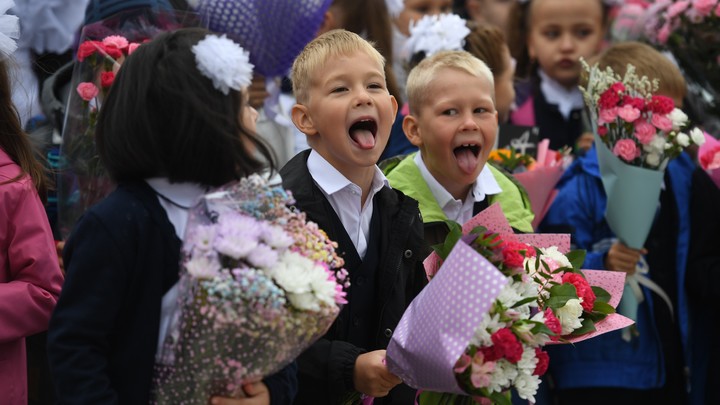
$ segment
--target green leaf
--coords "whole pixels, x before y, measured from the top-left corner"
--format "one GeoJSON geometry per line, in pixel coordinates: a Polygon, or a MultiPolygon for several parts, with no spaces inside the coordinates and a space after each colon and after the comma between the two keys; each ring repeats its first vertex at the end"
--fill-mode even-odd
{"type": "Polygon", "coordinates": [[[518,307],[537,300],[537,297],[530,297],[523,299],[515,303],[511,308],[516,308],[518,307]]]}
{"type": "Polygon", "coordinates": [[[447,220],[445,223],[448,227],[449,231],[447,236],[445,240],[442,244],[434,245],[432,248],[444,261],[447,257],[454,247],[457,242],[462,236],[462,229],[460,225],[456,222],[447,220]]]}
{"type": "Polygon", "coordinates": [[[494,404],[499,405],[512,405],[512,402],[508,394],[505,393],[495,392],[491,394],[490,393],[489,397],[491,401],[493,401],[494,404]]]}
{"type": "Polygon", "coordinates": [[[575,330],[571,333],[571,336],[579,336],[596,330],[595,326],[593,321],[587,318],[586,318],[584,319],[583,319],[581,327],[575,330]]]}
{"type": "Polygon", "coordinates": [[[531,330],[531,333],[535,334],[542,333],[543,333],[549,336],[553,336],[555,335],[553,331],[551,330],[543,323],[538,322],[531,330]]]}
{"type": "Polygon", "coordinates": [[[605,315],[615,313],[615,308],[614,308],[609,304],[605,302],[598,301],[596,300],[592,308],[593,312],[598,312],[605,315]]]}
{"type": "Polygon", "coordinates": [[[552,287],[548,290],[551,294],[550,298],[546,302],[547,306],[556,309],[562,308],[570,299],[577,299],[577,293],[575,287],[569,283],[564,284],[556,285],[552,287]]]}
{"type": "Polygon", "coordinates": [[[586,250],[572,250],[566,254],[566,256],[572,265],[576,269],[581,269],[586,257],[586,250]]]}
{"type": "Polygon", "coordinates": [[[596,297],[596,303],[599,301],[604,303],[608,303],[611,299],[611,295],[604,289],[600,287],[594,286],[590,287],[594,293],[596,297]]]}

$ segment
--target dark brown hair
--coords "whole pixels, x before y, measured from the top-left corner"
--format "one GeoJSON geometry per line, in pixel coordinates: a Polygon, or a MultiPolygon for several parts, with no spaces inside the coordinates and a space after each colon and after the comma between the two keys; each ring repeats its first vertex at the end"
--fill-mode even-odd
{"type": "Polygon", "coordinates": [[[25,175],[30,177],[42,200],[46,201],[47,191],[51,186],[51,181],[48,176],[47,170],[35,156],[33,147],[28,136],[23,130],[18,113],[12,101],[12,93],[8,69],[8,61],[0,58],[0,146],[21,169],[22,173],[18,177],[2,183],[17,181],[25,175]]]}
{"type": "Polygon", "coordinates": [[[123,64],[100,111],[96,132],[98,152],[111,177],[117,182],[155,177],[166,177],[172,182],[191,182],[203,185],[218,186],[262,170],[267,165],[274,171],[272,152],[261,139],[241,125],[241,112],[244,107],[241,92],[231,89],[226,96],[214,87],[212,81],[198,70],[192,47],[212,32],[205,29],[189,28],[163,34],[137,48],[123,64]]]}
{"type": "Polygon", "coordinates": [[[499,77],[510,67],[506,62],[504,55],[505,36],[500,28],[486,24],[480,24],[469,21],[468,26],[472,31],[465,39],[465,44],[464,49],[476,57],[484,61],[491,70],[495,78],[499,77]]]}

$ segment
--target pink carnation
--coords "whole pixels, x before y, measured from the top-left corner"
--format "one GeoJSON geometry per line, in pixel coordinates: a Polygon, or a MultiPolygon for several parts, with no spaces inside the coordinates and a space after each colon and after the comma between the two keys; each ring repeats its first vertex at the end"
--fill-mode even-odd
{"type": "Polygon", "coordinates": [[[112,84],[114,81],[115,77],[115,73],[113,72],[102,72],[101,75],[101,86],[104,88],[109,88],[112,84]]]}
{"type": "Polygon", "coordinates": [[[665,132],[669,132],[673,129],[673,125],[672,120],[665,115],[653,114],[651,121],[652,125],[653,125],[660,130],[665,132]]]}
{"type": "Polygon", "coordinates": [[[720,168],[720,144],[711,148],[705,153],[701,154],[699,158],[700,164],[704,170],[714,170],[720,168]]]}
{"type": "Polygon", "coordinates": [[[710,15],[715,7],[718,0],[692,0],[692,6],[701,16],[705,17],[710,15]]]}
{"type": "Polygon", "coordinates": [[[641,111],[645,109],[646,105],[644,99],[640,97],[633,97],[627,95],[623,97],[623,104],[627,105],[627,104],[631,105],[641,111]]]}
{"type": "Polygon", "coordinates": [[[666,44],[668,40],[671,33],[670,24],[668,20],[660,29],[657,34],[657,41],[661,44],[666,44]]]}
{"type": "Polygon", "coordinates": [[[113,47],[122,50],[128,47],[129,44],[127,38],[117,35],[113,35],[107,37],[103,39],[102,43],[107,47],[113,47]]]}
{"type": "Polygon", "coordinates": [[[592,291],[591,287],[585,278],[579,274],[575,273],[565,273],[562,277],[562,282],[572,284],[576,289],[578,297],[583,299],[581,305],[585,311],[591,312],[596,298],[596,294],[592,291]]]}
{"type": "Polygon", "coordinates": [[[598,101],[598,105],[601,110],[616,107],[621,100],[620,95],[625,89],[624,84],[617,82],[600,95],[600,97],[598,101]]]}
{"type": "Polygon", "coordinates": [[[658,95],[653,95],[648,105],[650,111],[656,114],[668,114],[673,111],[674,107],[674,101],[670,98],[666,96],[658,95]]]}
{"type": "Polygon", "coordinates": [[[99,90],[93,83],[89,82],[83,82],[77,85],[76,91],[84,101],[89,101],[98,96],[99,90]]]}
{"type": "Polygon", "coordinates": [[[639,152],[636,146],[635,142],[629,139],[622,139],[617,141],[614,147],[612,153],[621,158],[627,162],[630,162],[636,158],[639,152]]]}
{"type": "Polygon", "coordinates": [[[633,122],[640,117],[641,111],[629,104],[626,104],[618,109],[618,115],[624,120],[628,122],[633,122]]]}
{"type": "Polygon", "coordinates": [[[686,10],[690,6],[690,1],[684,0],[683,1],[679,1],[672,4],[668,7],[667,12],[667,18],[671,20],[686,10]]]}
{"type": "Polygon", "coordinates": [[[656,133],[656,128],[651,124],[644,120],[639,120],[635,122],[634,130],[635,129],[634,135],[638,140],[641,144],[646,145],[650,143],[654,137],[656,133]]]}
{"type": "Polygon", "coordinates": [[[86,58],[97,52],[100,49],[102,49],[102,43],[97,41],[86,41],[79,45],[77,53],[77,57],[78,61],[82,62],[86,58]]]}
{"type": "Polygon", "coordinates": [[[612,107],[614,108],[601,108],[599,114],[599,120],[601,124],[610,123],[614,122],[617,117],[618,113],[618,108],[616,107],[612,107]]]}
{"type": "Polygon", "coordinates": [[[559,340],[559,338],[562,332],[562,328],[561,324],[559,320],[555,315],[550,308],[547,308],[544,313],[545,319],[545,324],[556,336],[551,336],[551,340],[555,341],[559,340]]]}
{"type": "Polygon", "coordinates": [[[127,50],[128,55],[132,54],[141,44],[137,43],[130,43],[128,46],[128,52],[127,50]]]}

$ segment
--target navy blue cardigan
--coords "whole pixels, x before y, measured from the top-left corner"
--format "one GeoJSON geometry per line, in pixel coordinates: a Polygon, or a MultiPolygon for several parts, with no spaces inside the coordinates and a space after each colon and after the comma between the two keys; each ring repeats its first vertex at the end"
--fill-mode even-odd
{"type": "MultiPolygon", "coordinates": [[[[152,189],[144,181],[121,185],[104,200],[92,208],[80,219],[66,245],[64,255],[67,274],[61,297],[51,319],[48,335],[48,353],[59,404],[147,404],[149,400],[158,335],[162,297],[178,280],[179,263],[181,243],[152,189]]],[[[296,365],[292,364],[264,381],[270,390],[273,404],[291,403],[297,389],[296,365]]]]}

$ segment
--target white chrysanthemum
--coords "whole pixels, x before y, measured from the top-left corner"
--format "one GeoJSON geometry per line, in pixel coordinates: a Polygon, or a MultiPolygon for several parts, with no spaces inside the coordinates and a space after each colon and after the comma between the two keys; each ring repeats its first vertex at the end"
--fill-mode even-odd
{"type": "Polygon", "coordinates": [[[518,393],[519,397],[528,401],[532,403],[536,402],[534,396],[537,392],[540,384],[540,377],[530,374],[520,373],[514,381],[513,385],[514,385],[518,393]]]}
{"type": "Polygon", "coordinates": [[[569,299],[566,304],[566,305],[556,310],[555,313],[561,324],[562,329],[561,334],[565,335],[570,333],[581,326],[582,322],[582,318],[581,318],[583,310],[580,299],[569,299]]]}
{"type": "Polygon", "coordinates": [[[213,225],[201,225],[195,227],[192,232],[188,235],[190,241],[188,241],[192,248],[204,251],[209,251],[213,246],[213,242],[215,237],[216,231],[216,227],[213,225]]]}
{"type": "Polygon", "coordinates": [[[690,137],[686,134],[682,132],[681,132],[676,135],[676,141],[681,147],[685,147],[689,146],[690,142],[690,137]]]}
{"type": "Polygon", "coordinates": [[[262,230],[261,236],[264,242],[268,245],[276,249],[286,249],[294,243],[294,239],[282,228],[278,226],[267,224],[262,230]]]}
{"type": "Polygon", "coordinates": [[[497,299],[506,308],[510,308],[516,303],[522,299],[522,297],[517,290],[512,282],[506,284],[502,289],[497,299]]]}
{"type": "Polygon", "coordinates": [[[694,144],[699,145],[699,146],[704,144],[706,140],[703,131],[696,127],[690,131],[690,136],[694,144]]]}
{"type": "Polygon", "coordinates": [[[688,121],[688,117],[683,111],[678,108],[674,108],[668,115],[668,117],[672,122],[673,126],[673,130],[677,131],[681,129],[686,125],[688,121]]]}
{"type": "Polygon", "coordinates": [[[206,255],[198,255],[194,256],[184,264],[185,268],[191,276],[198,278],[209,279],[219,275],[220,264],[214,256],[206,255]]]}
{"type": "Polygon", "coordinates": [[[331,306],[335,304],[336,288],[337,283],[328,278],[328,274],[324,267],[316,264],[309,275],[309,282],[312,290],[318,302],[325,306],[331,306]]]}
{"type": "Polygon", "coordinates": [[[238,91],[250,84],[252,79],[253,66],[249,61],[249,53],[233,41],[225,36],[208,35],[191,48],[195,56],[198,70],[205,76],[211,79],[216,89],[227,95],[230,89],[238,91]]]}
{"type": "Polygon", "coordinates": [[[482,321],[476,329],[473,337],[470,343],[479,347],[489,346],[492,344],[491,335],[493,333],[505,326],[499,319],[499,314],[490,315],[490,314],[486,312],[483,317],[482,321]]]}
{"type": "Polygon", "coordinates": [[[491,376],[491,382],[488,388],[491,392],[500,392],[505,390],[517,378],[518,370],[516,366],[505,359],[501,359],[496,362],[495,368],[491,376]]]}
{"type": "Polygon", "coordinates": [[[266,271],[286,293],[289,300],[293,306],[300,310],[319,311],[322,306],[334,305],[335,299],[335,282],[329,280],[325,269],[309,259],[295,252],[285,251],[280,255],[277,264],[266,271]]]}
{"type": "Polygon", "coordinates": [[[427,57],[442,51],[462,50],[465,42],[465,38],[470,32],[466,25],[466,21],[455,14],[441,14],[439,15],[426,15],[416,22],[411,24],[409,28],[410,36],[406,44],[408,50],[410,55],[423,51],[427,57]]]}
{"type": "Polygon", "coordinates": [[[527,345],[523,345],[523,352],[520,361],[518,361],[517,366],[521,373],[532,374],[537,366],[538,360],[535,351],[535,349],[527,345]]]}

